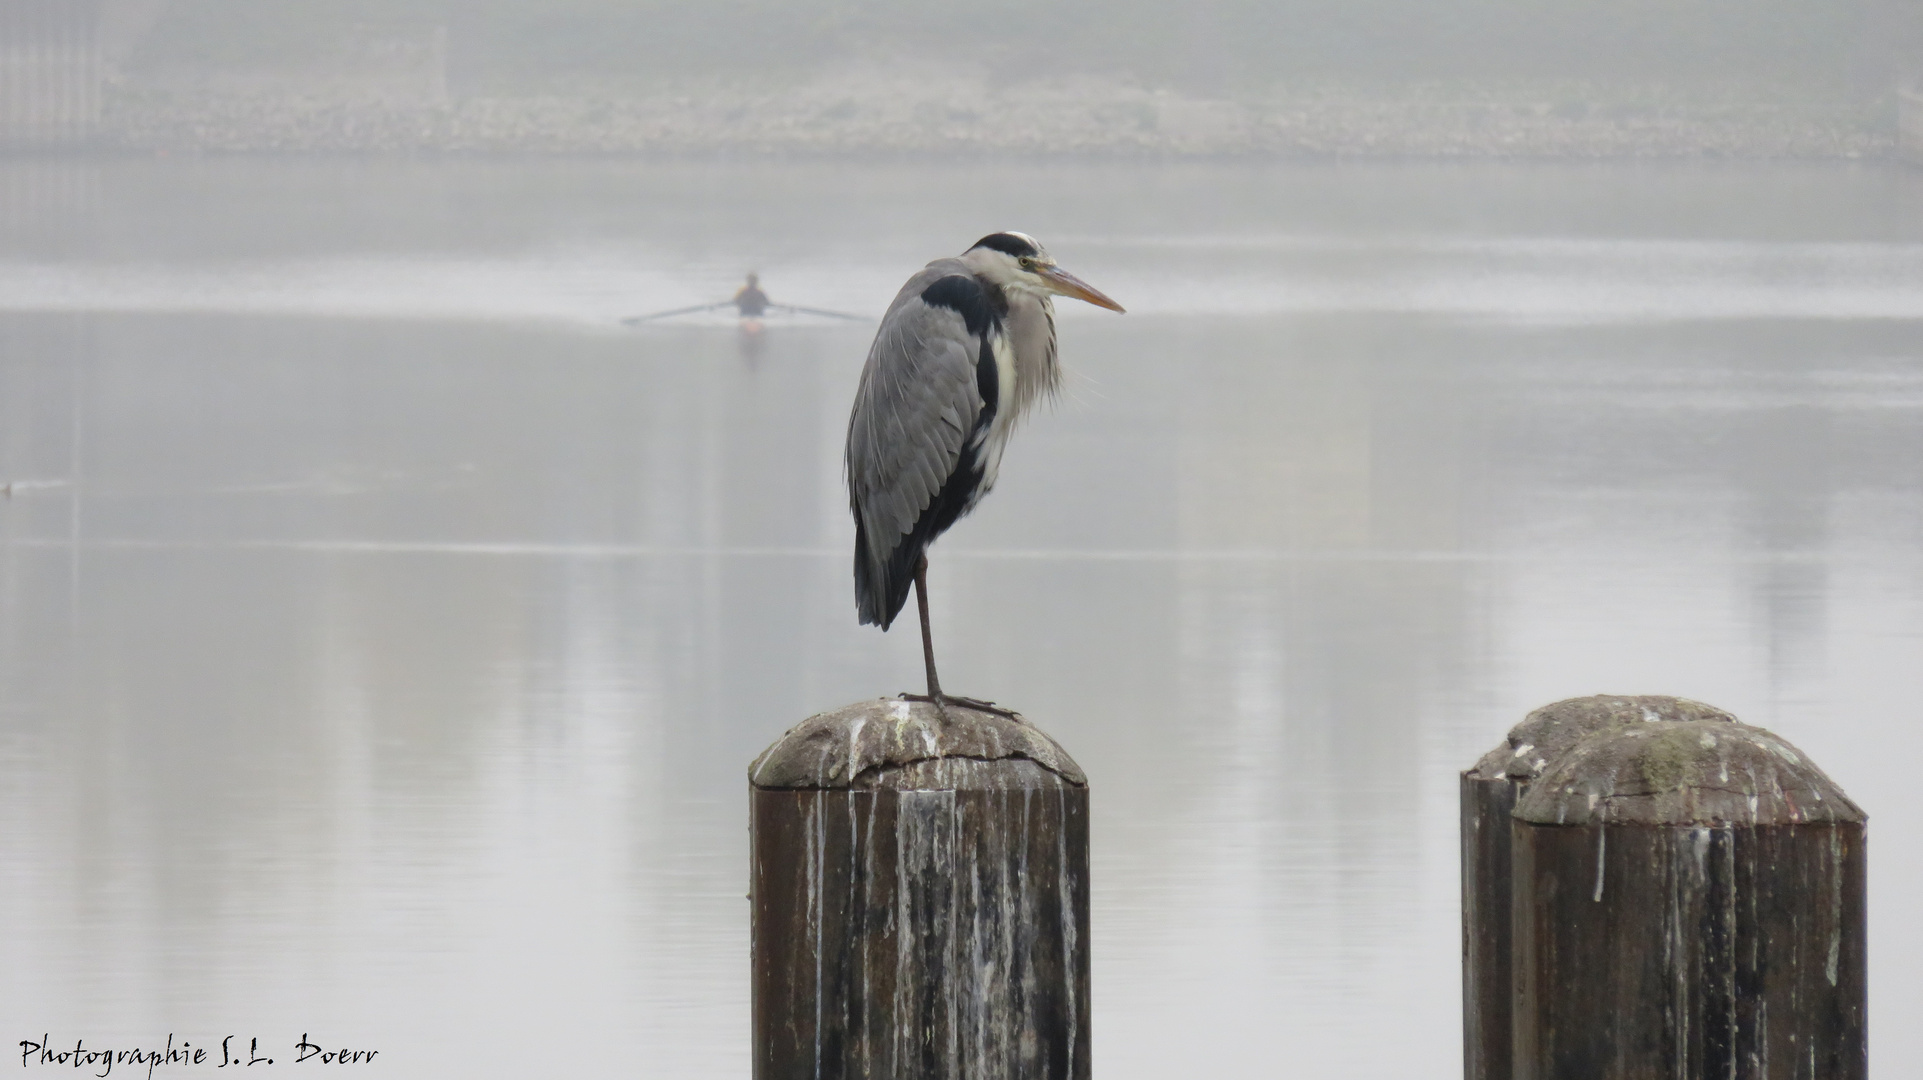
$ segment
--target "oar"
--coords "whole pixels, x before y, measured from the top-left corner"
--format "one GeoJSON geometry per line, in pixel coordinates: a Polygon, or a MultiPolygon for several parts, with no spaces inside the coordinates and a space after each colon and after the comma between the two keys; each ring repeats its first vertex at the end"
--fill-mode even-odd
{"type": "Polygon", "coordinates": [[[674,316],[713,310],[734,306],[733,300],[680,308],[621,319],[622,325],[632,326],[644,322],[674,316]]]}
{"type": "Polygon", "coordinates": [[[781,304],[771,305],[769,310],[795,314],[802,314],[856,321],[871,321],[868,317],[857,315],[825,310],[781,304]]]}

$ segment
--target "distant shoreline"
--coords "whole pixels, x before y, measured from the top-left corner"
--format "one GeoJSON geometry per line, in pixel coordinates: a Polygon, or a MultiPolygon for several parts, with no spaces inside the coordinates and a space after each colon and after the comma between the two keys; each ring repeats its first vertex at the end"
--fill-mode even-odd
{"type": "Polygon", "coordinates": [[[1749,101],[1657,93],[1633,97],[1560,90],[1504,94],[1450,87],[1380,95],[1309,92],[1250,101],[1204,100],[1104,83],[995,94],[978,85],[816,84],[779,93],[690,96],[562,95],[449,99],[444,92],[361,98],[267,87],[245,92],[122,91],[104,94],[96,118],[54,140],[11,139],[11,147],[67,147],[136,152],[556,155],[808,155],[875,154],[1036,157],[1327,159],[1397,158],[1874,160],[1900,157],[1896,98],[1749,101]]]}

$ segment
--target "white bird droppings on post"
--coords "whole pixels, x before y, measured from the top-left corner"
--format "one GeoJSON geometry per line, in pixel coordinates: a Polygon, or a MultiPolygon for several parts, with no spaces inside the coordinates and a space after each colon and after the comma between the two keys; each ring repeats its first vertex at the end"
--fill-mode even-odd
{"type": "Polygon", "coordinates": [[[1081,771],[1058,744],[1020,718],[950,704],[945,713],[929,702],[874,700],[804,721],[765,752],[752,768],[756,1072],[784,1076],[913,1076],[936,1080],[1000,1076],[1085,1080],[1088,1074],[1087,787],[1081,771]]]}
{"type": "Polygon", "coordinates": [[[1605,858],[1607,838],[1607,830],[1597,829],[1597,836],[1595,884],[1592,896],[1592,902],[1601,902],[1603,894],[1605,877],[1605,858]]]}

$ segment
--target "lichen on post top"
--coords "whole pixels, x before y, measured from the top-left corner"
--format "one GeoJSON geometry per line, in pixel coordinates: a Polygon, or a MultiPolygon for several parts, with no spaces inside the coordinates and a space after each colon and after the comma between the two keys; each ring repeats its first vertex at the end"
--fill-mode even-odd
{"type": "Polygon", "coordinates": [[[1515,808],[1516,819],[1543,825],[1779,825],[1864,822],[1864,812],[1806,755],[1775,734],[1749,725],[1694,721],[1660,721],[1603,731],[1581,741],[1534,782],[1515,808]]]}
{"type": "Polygon", "coordinates": [[[1631,724],[1668,721],[1738,722],[1734,715],[1714,706],[1685,698],[1663,695],[1595,695],[1561,700],[1534,710],[1509,732],[1504,743],[1489,751],[1469,771],[1470,778],[1486,780],[1509,779],[1526,783],[1534,780],[1579,741],[1599,731],[1631,724]]]}

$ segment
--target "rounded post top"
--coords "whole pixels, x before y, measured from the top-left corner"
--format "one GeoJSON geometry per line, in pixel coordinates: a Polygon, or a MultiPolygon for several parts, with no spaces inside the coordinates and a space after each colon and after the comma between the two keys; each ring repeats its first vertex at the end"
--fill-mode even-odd
{"type": "Polygon", "coordinates": [[[765,750],[749,768],[750,784],[761,789],[918,790],[962,790],[1086,786],[1086,775],[1059,744],[1017,714],[1003,715],[950,700],[940,709],[928,701],[883,697],[856,703],[805,719],[765,750]]]}
{"type": "Polygon", "coordinates": [[[1736,722],[1735,716],[1719,708],[1685,698],[1662,695],[1593,695],[1559,701],[1533,710],[1507,734],[1506,741],[1486,754],[1466,773],[1471,779],[1533,781],[1586,736],[1605,729],[1649,722],[1678,721],[1736,722]]]}
{"type": "Polygon", "coordinates": [[[1862,810],[1803,753],[1769,731],[1738,723],[1694,720],[1632,724],[1594,732],[1553,763],[1519,800],[1514,817],[1542,825],[1628,824],[1635,825],[1772,825],[1858,823],[1867,820],[1862,810]]]}

